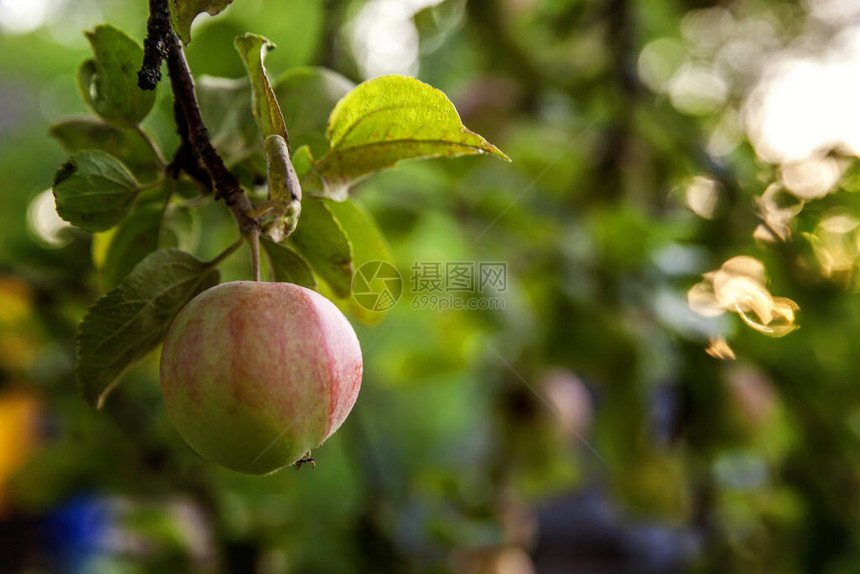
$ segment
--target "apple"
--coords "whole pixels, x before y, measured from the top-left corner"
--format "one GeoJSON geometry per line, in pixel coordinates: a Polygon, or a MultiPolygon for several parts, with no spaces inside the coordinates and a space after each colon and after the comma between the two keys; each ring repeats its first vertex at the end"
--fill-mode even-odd
{"type": "Polygon", "coordinates": [[[168,331],[160,361],[160,383],[168,413],[179,434],[202,456],[231,469],[248,474],[265,474],[299,461],[311,450],[319,446],[341,426],[356,402],[361,383],[363,364],[358,338],[348,320],[332,302],[312,290],[289,283],[240,281],[218,285],[199,294],[180,311],[168,331]]]}

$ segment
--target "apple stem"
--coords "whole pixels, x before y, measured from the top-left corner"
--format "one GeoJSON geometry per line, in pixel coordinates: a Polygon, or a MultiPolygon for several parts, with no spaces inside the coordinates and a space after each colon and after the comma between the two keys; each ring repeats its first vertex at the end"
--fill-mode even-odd
{"type": "Polygon", "coordinates": [[[251,248],[252,264],[252,273],[254,281],[261,281],[260,264],[260,251],[259,247],[260,241],[260,230],[256,228],[246,235],[246,238],[251,248]]]}

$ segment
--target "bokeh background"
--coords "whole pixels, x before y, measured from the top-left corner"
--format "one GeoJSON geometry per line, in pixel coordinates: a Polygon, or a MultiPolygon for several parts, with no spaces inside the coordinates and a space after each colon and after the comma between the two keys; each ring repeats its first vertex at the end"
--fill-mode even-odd
{"type": "MultiPolygon", "coordinates": [[[[75,87],[74,69],[90,52],[82,31],[108,21],[142,41],[147,11],[145,0],[0,0],[0,571],[11,572],[495,573],[500,574],[727,572],[758,573],[860,573],[860,189],[860,2],[836,0],[238,0],[218,18],[199,17],[187,55],[195,75],[243,77],[232,37],[251,30],[279,44],[266,61],[272,75],[302,65],[328,66],[356,82],[387,72],[414,75],[448,93],[466,123],[511,156],[511,164],[484,157],[410,162],[363,182],[354,192],[379,220],[407,286],[402,299],[377,327],[357,326],[367,365],[358,406],[340,431],[314,454],[318,465],[257,478],[240,475],[204,461],[183,442],[168,420],[157,383],[157,355],[135,368],[99,412],[77,397],[73,371],[75,325],[102,291],[90,235],[70,228],[55,216],[49,187],[64,154],[47,132],[60,119],[87,113],[75,87]],[[414,262],[506,262],[503,310],[415,310],[409,279],[414,262]]],[[[236,233],[225,206],[207,203],[194,220],[196,254],[212,255],[236,233]]],[[[175,149],[169,91],[161,87],[158,108],[145,124],[164,149],[175,149]]],[[[225,278],[249,277],[245,257],[233,257],[225,278]]]]}

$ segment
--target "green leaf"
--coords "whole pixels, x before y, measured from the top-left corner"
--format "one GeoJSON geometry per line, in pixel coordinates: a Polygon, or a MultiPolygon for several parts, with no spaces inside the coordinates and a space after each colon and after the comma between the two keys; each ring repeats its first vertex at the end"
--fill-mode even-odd
{"type": "Polygon", "coordinates": [[[330,147],[325,135],[329,117],[337,102],[356,86],[345,77],[329,69],[304,67],[287,71],[275,80],[273,88],[283,114],[293,149],[306,145],[310,147],[310,151],[316,156],[323,156],[330,147]]]}
{"type": "Polygon", "coordinates": [[[254,144],[259,136],[251,110],[251,90],[247,79],[232,79],[208,76],[201,76],[196,83],[198,97],[202,115],[215,146],[228,163],[231,157],[244,153],[248,147],[254,144]]]}
{"type": "Polygon", "coordinates": [[[158,249],[163,213],[163,209],[159,202],[142,202],[135,207],[130,216],[112,233],[101,268],[102,284],[105,290],[113,289],[150,253],[158,249]]]}
{"type": "Polygon", "coordinates": [[[309,147],[305,145],[293,152],[291,159],[296,175],[300,180],[311,170],[314,161],[309,147]]]}
{"type": "Polygon", "coordinates": [[[187,251],[193,250],[196,246],[200,233],[199,224],[194,211],[185,206],[171,205],[164,209],[165,193],[158,193],[145,201],[139,200],[132,209],[127,219],[118,226],[106,232],[95,235],[93,243],[93,258],[100,275],[102,287],[106,290],[110,290],[118,284],[150,253],[160,248],[177,248],[187,251]]]}
{"type": "Polygon", "coordinates": [[[100,408],[108,394],[125,371],[144,357],[162,342],[172,321],[181,308],[196,295],[218,283],[219,273],[211,263],[202,262],[181,250],[169,249],[154,252],[145,258],[120,285],[99,299],[91,306],[78,329],[75,373],[79,392],[89,403],[100,408]]]}
{"type": "MultiPolygon", "coordinates": [[[[324,68],[313,68],[305,67],[287,71],[271,83],[288,131],[295,164],[296,150],[308,145],[314,155],[322,156],[330,148],[325,133],[329,116],[336,103],[355,86],[340,74],[324,68]]],[[[216,147],[228,163],[246,159],[250,151],[255,147],[259,148],[260,130],[254,120],[250,82],[247,78],[233,79],[208,76],[203,75],[197,80],[197,91],[202,114],[216,147]]]]}
{"type": "Polygon", "coordinates": [[[274,44],[264,37],[253,34],[247,34],[236,37],[234,44],[247,70],[251,83],[253,95],[253,113],[258,123],[263,140],[272,135],[279,135],[289,144],[289,139],[280,106],[267,76],[263,62],[265,52],[274,48],[274,44]]]}
{"type": "Polygon", "coordinates": [[[53,188],[58,214],[65,220],[82,229],[89,231],[103,231],[119,223],[128,213],[139,190],[139,185],[127,168],[117,159],[110,155],[95,151],[84,151],[72,155],[67,162],[60,167],[55,176],[53,188]]]}
{"type": "Polygon", "coordinates": [[[414,78],[393,75],[379,77],[360,84],[339,102],[333,111],[329,120],[327,135],[331,145],[330,150],[315,164],[315,168],[302,183],[304,190],[340,201],[345,199],[349,186],[368,174],[392,167],[402,159],[488,153],[507,160],[507,156],[479,135],[464,127],[454,106],[442,92],[414,78]]]}
{"type": "MultiPolygon", "coordinates": [[[[372,215],[358,202],[354,198],[343,202],[327,202],[328,206],[342,227],[352,246],[353,254],[353,264],[356,271],[367,263],[381,261],[388,263],[396,268],[394,264],[389,245],[372,215]]],[[[388,311],[372,311],[359,304],[353,296],[339,301],[335,301],[340,307],[347,310],[357,319],[363,323],[371,325],[379,323],[388,311]]]]}
{"type": "Polygon", "coordinates": [[[91,32],[86,33],[95,57],[84,61],[78,69],[77,80],[82,97],[97,114],[110,123],[128,127],[132,127],[138,124],[148,115],[154,104],[156,97],[155,91],[144,91],[137,86],[137,73],[143,62],[143,49],[136,41],[120,30],[109,25],[99,25],[91,32]]]}
{"type": "Polygon", "coordinates": [[[186,205],[170,205],[167,209],[163,218],[159,236],[158,248],[177,248],[187,251],[192,251],[198,246],[202,229],[197,209],[186,205]]]}
{"type": "Polygon", "coordinates": [[[193,21],[198,14],[205,11],[214,16],[219,13],[232,3],[232,0],[170,0],[170,5],[171,22],[174,29],[185,44],[189,44],[191,41],[190,29],[193,21]]]}
{"type": "Polygon", "coordinates": [[[262,245],[269,256],[275,281],[293,283],[313,289],[317,287],[315,278],[308,264],[301,256],[288,246],[277,243],[265,237],[261,238],[262,245]]]}
{"type": "Polygon", "coordinates": [[[95,150],[107,153],[122,161],[134,173],[141,177],[150,177],[156,175],[158,168],[158,161],[154,153],[140,133],[135,130],[118,128],[93,118],[73,118],[54,125],[50,128],[50,135],[58,141],[66,153],[71,154],[86,150],[95,150]]]}
{"type": "Polygon", "coordinates": [[[340,223],[352,243],[354,265],[359,266],[370,261],[385,261],[393,264],[390,247],[372,215],[361,203],[354,199],[343,202],[325,202],[340,223]]]}
{"type": "Polygon", "coordinates": [[[298,227],[291,237],[292,243],[319,276],[329,284],[336,295],[342,297],[349,296],[353,271],[352,258],[352,247],[340,224],[324,201],[316,198],[305,198],[302,204],[302,212],[298,227]]]}

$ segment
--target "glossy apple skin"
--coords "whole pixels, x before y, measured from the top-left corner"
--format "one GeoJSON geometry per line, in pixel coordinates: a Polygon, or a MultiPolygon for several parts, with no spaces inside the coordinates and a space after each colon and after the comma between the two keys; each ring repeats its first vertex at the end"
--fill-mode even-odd
{"type": "Polygon", "coordinates": [[[265,474],[293,463],[331,436],[342,424],[356,402],[361,383],[363,364],[358,338],[348,320],[328,299],[309,289],[288,283],[240,281],[218,285],[198,295],[182,309],[169,329],[160,360],[160,384],[170,418],[181,436],[202,456],[237,471],[250,474],[265,474]]]}

